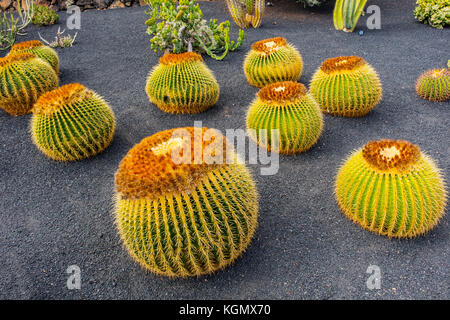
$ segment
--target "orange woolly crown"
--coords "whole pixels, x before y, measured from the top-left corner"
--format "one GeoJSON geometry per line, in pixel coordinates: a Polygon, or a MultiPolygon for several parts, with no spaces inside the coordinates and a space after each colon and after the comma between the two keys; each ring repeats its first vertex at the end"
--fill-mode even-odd
{"type": "Polygon", "coordinates": [[[437,69],[429,70],[422,74],[420,78],[420,79],[427,78],[435,78],[437,79],[446,77],[450,77],[450,71],[448,68],[444,68],[442,69],[437,69]]]}
{"type": "Polygon", "coordinates": [[[17,51],[39,47],[44,45],[41,41],[37,40],[30,40],[32,41],[27,41],[18,43],[13,45],[11,48],[10,53],[17,51]]]}
{"type": "Polygon", "coordinates": [[[35,114],[44,114],[49,115],[59,110],[66,105],[72,104],[83,99],[91,97],[94,93],[88,89],[84,86],[78,83],[64,85],[54,90],[45,93],[40,96],[35,104],[34,104],[32,112],[35,114]]]}
{"type": "Polygon", "coordinates": [[[162,56],[159,60],[161,64],[167,65],[183,63],[190,62],[199,61],[203,61],[202,56],[194,52],[185,52],[183,53],[174,54],[172,53],[167,53],[162,56]]]}
{"type": "Polygon", "coordinates": [[[225,137],[216,131],[209,138],[204,134],[211,131],[206,128],[200,128],[186,127],[159,132],[149,137],[145,138],[131,149],[121,162],[115,176],[116,188],[123,198],[137,199],[142,198],[156,198],[171,193],[188,192],[195,189],[198,182],[211,170],[226,163],[226,157],[230,146],[225,137]],[[210,149],[222,152],[222,164],[209,164],[205,162],[205,158],[210,149]]]}
{"type": "Polygon", "coordinates": [[[365,160],[372,166],[380,170],[385,171],[392,169],[397,169],[401,171],[406,170],[412,165],[414,165],[420,158],[421,152],[419,147],[407,141],[399,140],[388,140],[384,139],[379,141],[370,141],[362,150],[362,154],[365,160]]]}
{"type": "Polygon", "coordinates": [[[307,93],[307,89],[303,84],[295,82],[289,81],[285,81],[283,82],[279,82],[268,85],[262,88],[257,94],[259,98],[265,101],[270,101],[280,102],[291,101],[297,99],[301,97],[307,93]]]}
{"type": "Polygon", "coordinates": [[[285,38],[281,37],[276,37],[274,38],[266,39],[258,41],[252,44],[252,48],[254,51],[261,52],[268,55],[278,50],[279,48],[287,45],[287,42],[285,38]]]}
{"type": "Polygon", "coordinates": [[[34,54],[30,53],[19,53],[11,55],[1,58],[0,59],[0,67],[5,67],[14,63],[19,62],[27,61],[36,57],[34,54]]]}
{"type": "Polygon", "coordinates": [[[366,64],[366,62],[363,58],[356,56],[342,56],[340,57],[330,58],[324,61],[320,67],[322,71],[326,73],[330,73],[338,71],[346,71],[344,70],[350,71],[355,69],[366,64]]]}

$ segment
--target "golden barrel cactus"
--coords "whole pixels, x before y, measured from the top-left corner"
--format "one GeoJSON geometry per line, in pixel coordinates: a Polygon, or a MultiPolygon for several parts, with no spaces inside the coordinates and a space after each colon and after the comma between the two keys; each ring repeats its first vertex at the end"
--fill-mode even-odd
{"type": "Polygon", "coordinates": [[[310,91],[321,107],[323,112],[335,116],[358,117],[366,115],[378,104],[382,97],[382,88],[381,83],[375,69],[366,62],[363,58],[355,56],[344,56],[325,60],[313,76],[310,86],[310,91]]]}
{"type": "Polygon", "coordinates": [[[19,53],[30,53],[34,54],[38,57],[50,64],[57,74],[59,74],[59,59],[58,55],[56,51],[50,47],[45,45],[39,40],[31,40],[33,41],[28,41],[17,43],[12,46],[10,51],[8,55],[11,55],[19,53]]]}
{"type": "Polygon", "coordinates": [[[244,72],[249,83],[254,86],[261,87],[272,83],[284,81],[297,81],[301,76],[303,68],[303,63],[302,56],[294,46],[288,43],[286,39],[281,37],[276,37],[255,42],[246,57],[244,63],[244,72]]]}
{"type": "Polygon", "coordinates": [[[238,156],[223,136],[212,129],[187,127],[162,131],[144,139],[130,150],[120,164],[115,176],[116,193],[115,200],[115,219],[122,239],[130,255],[143,267],[157,274],[172,277],[197,276],[214,272],[232,263],[248,246],[257,226],[258,198],[254,181],[245,165],[235,161],[238,156]],[[210,161],[206,154],[220,157],[223,161],[210,161]]]}
{"type": "Polygon", "coordinates": [[[450,70],[447,68],[441,69],[429,70],[421,75],[418,79],[416,83],[416,92],[418,96],[426,100],[442,102],[450,99],[450,70]]]}
{"type": "Polygon", "coordinates": [[[432,229],[444,215],[447,198],[446,187],[440,171],[432,159],[421,151],[418,146],[402,140],[382,140],[370,142],[362,148],[353,152],[340,169],[336,181],[336,195],[337,201],[342,210],[347,217],[364,228],[372,232],[390,237],[401,238],[411,238],[425,233],[432,229]]]}

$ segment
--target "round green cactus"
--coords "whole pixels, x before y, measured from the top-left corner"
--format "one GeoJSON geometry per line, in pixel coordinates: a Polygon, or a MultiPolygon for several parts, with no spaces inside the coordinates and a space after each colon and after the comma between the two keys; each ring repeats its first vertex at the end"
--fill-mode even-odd
{"type": "Polygon", "coordinates": [[[338,204],[347,217],[364,228],[372,232],[390,237],[403,238],[410,238],[426,233],[434,227],[445,213],[447,196],[445,183],[438,168],[430,157],[420,151],[418,147],[406,141],[396,140],[371,141],[367,145],[351,154],[340,169],[336,181],[336,196],[338,204]]]}
{"type": "Polygon", "coordinates": [[[249,83],[254,86],[261,87],[272,83],[284,81],[296,81],[300,78],[303,68],[303,61],[301,56],[297,49],[292,45],[287,43],[286,39],[281,37],[274,37],[276,38],[267,39],[256,42],[252,45],[252,48],[247,55],[244,62],[244,72],[249,83]]]}
{"type": "Polygon", "coordinates": [[[306,87],[302,84],[289,81],[271,84],[263,88],[258,92],[257,97],[252,103],[248,111],[247,118],[247,129],[250,137],[256,142],[269,150],[276,151],[282,154],[293,154],[306,151],[314,145],[320,137],[323,127],[323,116],[319,106],[312,96],[308,93],[306,87]],[[272,129],[278,129],[278,136],[272,136],[272,129]],[[277,143],[273,141],[274,137],[278,139],[277,143]]]}
{"type": "Polygon", "coordinates": [[[212,72],[204,63],[202,58],[199,54],[190,52],[175,54],[167,53],[160,59],[160,63],[154,67],[148,77],[146,88],[147,94],[151,102],[155,104],[162,110],[169,113],[183,113],[193,114],[205,111],[214,105],[218,101],[220,92],[219,86],[212,72]]]}
{"type": "Polygon", "coordinates": [[[80,84],[75,83],[66,85],[42,95],[33,107],[33,115],[31,121],[31,133],[34,144],[47,156],[57,161],[75,161],[96,155],[108,147],[113,138],[115,127],[115,118],[112,109],[99,95],[80,84]]]}
{"type": "Polygon", "coordinates": [[[59,60],[57,52],[53,49],[48,46],[44,45],[41,41],[37,40],[28,41],[19,43],[13,45],[8,55],[11,55],[19,53],[30,53],[34,54],[38,57],[50,64],[57,74],[59,73],[59,60]]]}
{"type": "Polygon", "coordinates": [[[382,90],[381,83],[376,72],[364,59],[354,56],[346,56],[327,59],[314,74],[310,86],[310,91],[320,106],[323,112],[336,116],[357,117],[363,116],[370,112],[379,102],[382,97],[382,90]]]}
{"type": "Polygon", "coordinates": [[[143,267],[157,274],[172,277],[198,276],[212,273],[227,266],[243,253],[249,244],[257,226],[258,206],[258,196],[254,181],[245,165],[238,162],[236,153],[223,136],[215,133],[213,143],[208,134],[212,129],[190,127],[167,130],[153,135],[144,139],[130,150],[120,164],[115,176],[116,193],[115,200],[115,216],[120,235],[130,255],[143,267]],[[214,142],[214,151],[227,155],[220,163],[209,164],[205,162],[205,154],[214,142]],[[193,159],[203,155],[203,160],[197,162],[193,159]],[[185,158],[178,160],[178,155],[185,158]]]}
{"type": "Polygon", "coordinates": [[[419,97],[432,101],[436,101],[440,102],[445,101],[450,99],[450,69],[437,69],[435,70],[430,70],[422,74],[418,79],[416,83],[416,92],[419,97]]]}
{"type": "Polygon", "coordinates": [[[59,81],[58,77],[55,72],[48,63],[30,53],[18,53],[20,54],[10,55],[0,59],[0,108],[12,115],[17,116],[30,113],[33,105],[41,94],[57,88],[59,81]]]}

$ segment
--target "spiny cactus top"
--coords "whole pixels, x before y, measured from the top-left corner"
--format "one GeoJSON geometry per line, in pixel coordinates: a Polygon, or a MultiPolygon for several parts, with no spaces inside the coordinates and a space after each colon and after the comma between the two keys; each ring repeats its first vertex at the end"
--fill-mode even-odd
{"type": "Polygon", "coordinates": [[[321,107],[323,112],[333,115],[340,116],[355,117],[364,116],[374,108],[382,98],[382,90],[381,83],[376,72],[363,58],[355,56],[343,56],[325,60],[313,76],[309,90],[321,107]]]}
{"type": "Polygon", "coordinates": [[[277,151],[283,154],[292,154],[305,151],[316,143],[322,131],[323,125],[323,118],[322,113],[318,105],[312,96],[308,93],[306,88],[303,84],[289,81],[276,83],[266,86],[259,91],[256,98],[251,105],[248,111],[247,118],[247,129],[250,136],[259,144],[267,148],[268,150],[277,151]],[[270,131],[275,129],[279,130],[278,135],[270,131]],[[278,137],[278,147],[273,139],[278,137]]]}
{"type": "Polygon", "coordinates": [[[303,61],[301,55],[295,47],[287,42],[285,38],[278,37],[263,40],[253,43],[252,48],[247,55],[244,62],[244,72],[250,84],[258,87],[262,87],[271,83],[283,81],[296,81],[300,78],[303,68],[303,61]]]}
{"type": "Polygon", "coordinates": [[[228,265],[236,259],[247,247],[257,226],[258,201],[256,188],[252,178],[245,165],[237,163],[229,164],[222,162],[214,164],[204,159],[206,154],[223,154],[224,162],[229,157],[236,158],[235,152],[229,149],[229,145],[225,138],[219,134],[206,138],[211,129],[202,128],[178,128],[157,133],[144,139],[130,150],[120,164],[115,176],[116,188],[115,215],[120,234],[131,256],[144,267],[157,274],[174,277],[196,276],[211,273],[228,265]]]}
{"type": "Polygon", "coordinates": [[[30,53],[18,53],[0,59],[0,107],[10,114],[16,116],[30,113],[33,105],[41,94],[57,87],[59,82],[58,77],[50,65],[34,55],[30,53]]]}
{"type": "Polygon", "coordinates": [[[31,130],[33,142],[44,154],[55,160],[64,161],[74,161],[83,159],[97,154],[104,150],[112,141],[115,128],[115,118],[112,110],[105,100],[96,93],[80,84],[76,83],[66,85],[42,95],[33,107],[33,115],[31,121],[31,130]]]}
{"type": "Polygon", "coordinates": [[[406,237],[411,238],[425,233],[433,228],[444,214],[447,196],[445,183],[439,170],[432,159],[421,151],[418,146],[402,140],[382,140],[369,142],[364,148],[354,151],[340,169],[336,182],[336,197],[339,205],[347,217],[359,224],[364,228],[378,234],[400,238],[406,237]]]}
{"type": "Polygon", "coordinates": [[[37,40],[28,41],[17,43],[12,46],[10,51],[8,55],[11,55],[25,52],[34,54],[38,57],[50,64],[57,74],[59,73],[59,60],[57,52],[53,49],[48,46],[44,45],[41,41],[37,40]]]}
{"type": "Polygon", "coordinates": [[[175,54],[167,53],[161,58],[159,64],[153,68],[147,80],[146,91],[149,97],[150,101],[154,103],[162,110],[169,113],[198,113],[206,110],[214,105],[218,100],[220,91],[219,86],[212,72],[204,63],[202,58],[199,54],[191,52],[175,54]]]}
{"type": "Polygon", "coordinates": [[[424,99],[435,101],[445,101],[450,99],[450,70],[447,68],[441,69],[429,70],[421,75],[418,79],[416,83],[416,91],[418,95],[424,99]]]}

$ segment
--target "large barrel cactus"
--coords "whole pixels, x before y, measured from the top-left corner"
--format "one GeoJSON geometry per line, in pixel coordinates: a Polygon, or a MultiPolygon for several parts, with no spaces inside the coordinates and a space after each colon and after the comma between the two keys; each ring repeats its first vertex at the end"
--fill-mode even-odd
{"type": "Polygon", "coordinates": [[[450,99],[450,70],[447,68],[443,69],[429,70],[421,75],[417,80],[416,85],[416,92],[419,97],[432,101],[437,101],[442,102],[450,99]]]}
{"type": "Polygon", "coordinates": [[[30,53],[34,54],[38,57],[50,64],[57,74],[59,73],[59,58],[57,52],[49,46],[44,45],[41,41],[37,40],[28,41],[17,43],[12,46],[10,51],[8,55],[11,55],[19,53],[30,53]]]}
{"type": "Polygon", "coordinates": [[[160,59],[160,63],[152,69],[148,77],[146,87],[146,91],[151,102],[155,104],[162,110],[169,113],[185,113],[192,114],[204,111],[211,107],[218,101],[220,92],[219,86],[211,70],[207,67],[202,58],[199,54],[191,52],[187,52],[177,54],[167,53],[160,59]]]}
{"type": "Polygon", "coordinates": [[[338,204],[347,217],[364,228],[375,233],[390,237],[403,238],[411,238],[425,233],[433,228],[445,213],[445,209],[447,196],[445,183],[439,170],[432,159],[421,151],[419,147],[406,141],[395,140],[370,141],[364,148],[354,151],[340,169],[336,181],[336,196],[338,204]]]}
{"type": "Polygon", "coordinates": [[[130,255],[143,267],[157,274],[172,277],[197,276],[214,272],[232,263],[248,246],[257,226],[258,200],[255,184],[246,166],[236,161],[237,155],[222,135],[211,129],[190,127],[163,131],[146,138],[131,149],[122,161],[116,174],[115,218],[121,236],[130,255]],[[215,162],[207,160],[206,153],[218,155],[223,154],[222,161],[215,162]]]}
{"type": "Polygon", "coordinates": [[[115,127],[115,119],[113,111],[105,100],[96,93],[80,84],[75,83],[66,85],[42,95],[33,107],[33,115],[31,121],[31,130],[33,143],[47,156],[57,161],[75,161],[96,155],[108,147],[113,138],[115,127]]]}

